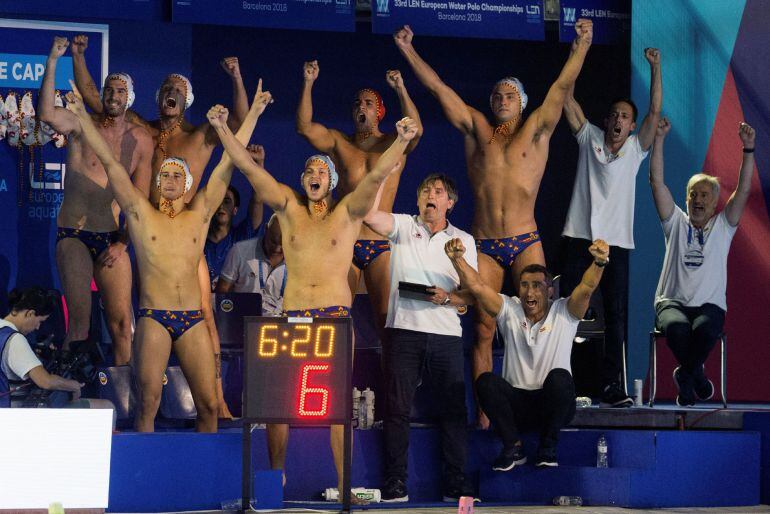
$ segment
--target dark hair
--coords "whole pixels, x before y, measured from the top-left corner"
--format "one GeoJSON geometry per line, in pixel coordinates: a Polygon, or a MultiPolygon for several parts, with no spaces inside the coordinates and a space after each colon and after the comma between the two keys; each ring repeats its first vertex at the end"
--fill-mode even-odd
{"type": "Polygon", "coordinates": [[[546,283],[550,288],[553,284],[553,276],[548,270],[545,266],[538,264],[529,264],[522,269],[519,276],[519,280],[526,273],[542,273],[545,277],[546,283]]]}
{"type": "Polygon", "coordinates": [[[37,286],[33,286],[26,288],[15,288],[9,293],[8,300],[9,307],[11,312],[17,312],[25,310],[33,310],[37,316],[47,316],[51,314],[54,308],[53,293],[37,286]]]}
{"type": "Polygon", "coordinates": [[[230,191],[233,195],[234,201],[234,205],[236,208],[240,206],[240,195],[238,191],[234,186],[230,185],[228,185],[228,191],[230,191]]]}
{"type": "Polygon", "coordinates": [[[616,97],[610,104],[610,109],[618,103],[625,103],[631,106],[632,110],[632,122],[636,122],[638,114],[638,110],[636,105],[630,98],[624,97],[616,97]]]}
{"type": "Polygon", "coordinates": [[[447,212],[450,213],[459,200],[459,198],[456,185],[453,179],[447,175],[442,173],[432,173],[425,177],[417,188],[417,194],[418,198],[423,189],[437,181],[441,181],[447,192],[448,197],[455,203],[447,212]]]}

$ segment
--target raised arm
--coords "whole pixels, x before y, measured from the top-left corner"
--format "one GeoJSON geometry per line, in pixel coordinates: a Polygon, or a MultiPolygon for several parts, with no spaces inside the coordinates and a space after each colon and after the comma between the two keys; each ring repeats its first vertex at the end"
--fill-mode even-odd
{"type": "Polygon", "coordinates": [[[315,61],[305,62],[303,66],[303,84],[299,103],[296,115],[296,126],[297,132],[307,140],[316,150],[329,154],[333,152],[336,142],[333,132],[322,124],[313,121],[312,88],[319,75],[319,62],[315,61]]]}
{"type": "MultiPolygon", "coordinates": [[[[264,206],[263,202],[252,195],[248,205],[248,217],[252,228],[256,230],[261,224],[263,220],[264,210],[264,206]]],[[[247,150],[254,161],[260,166],[264,168],[265,164],[265,150],[262,145],[252,144],[248,144],[247,150]]]]}
{"type": "MultiPolygon", "coordinates": [[[[533,114],[530,118],[536,121],[538,134],[545,133],[549,135],[554,131],[563,110],[567,111],[567,100],[572,97],[575,82],[581,70],[592,41],[593,30],[592,21],[587,19],[579,19],[575,25],[576,35],[568,58],[557,79],[549,90],[543,103],[533,114]]],[[[575,133],[578,129],[573,129],[573,121],[568,118],[569,124],[575,133]]]]}
{"type": "Polygon", "coordinates": [[[143,201],[149,205],[139,189],[134,186],[129,175],[121,163],[116,159],[107,143],[94,125],[90,115],[86,112],[82,97],[74,83],[70,82],[73,90],[67,94],[67,109],[76,115],[80,124],[83,139],[92,149],[102,164],[121,210],[127,213],[139,203],[143,201]]]}
{"type": "Polygon", "coordinates": [[[142,193],[145,198],[148,198],[151,185],[152,169],[152,160],[154,149],[153,141],[151,135],[143,128],[137,127],[131,130],[135,136],[137,147],[137,162],[136,167],[132,176],[132,182],[137,189],[142,193]]]}
{"type": "MultiPolygon", "coordinates": [[[[233,158],[228,151],[224,151],[220,161],[213,171],[205,188],[201,190],[205,206],[206,212],[212,212],[217,209],[223,200],[231,180],[233,167],[233,158]]],[[[250,139],[256,126],[257,120],[272,99],[270,91],[262,91],[262,82],[260,78],[252,106],[234,137],[237,143],[243,147],[250,139]]],[[[217,133],[225,127],[231,135],[228,122],[229,110],[220,105],[215,105],[207,113],[207,121],[217,133]]],[[[251,161],[254,162],[248,151],[244,148],[251,161]]]]}
{"type": "Polygon", "coordinates": [[[609,261],[609,245],[603,240],[598,239],[588,248],[594,260],[587,270],[585,271],[581,281],[573,291],[568,300],[567,305],[569,311],[575,319],[582,319],[588,309],[591,296],[598,286],[602,276],[604,267],[609,261]]]}
{"type": "Polygon", "coordinates": [[[586,119],[581,107],[574,97],[574,83],[569,91],[564,103],[563,109],[566,120],[573,134],[576,134],[586,122],[586,119]]]}
{"type": "Polygon", "coordinates": [[[396,170],[410,141],[415,138],[418,130],[417,122],[406,116],[396,124],[397,132],[397,137],[391,145],[380,157],[372,169],[361,181],[356,188],[340,202],[345,204],[351,217],[356,220],[364,218],[371,210],[380,186],[390,173],[396,170]]]}
{"type": "Polygon", "coordinates": [[[662,108],[662,85],[661,62],[660,50],[653,48],[647,48],[645,51],[645,57],[650,65],[650,104],[648,112],[645,117],[640,128],[638,137],[640,146],[644,150],[649,149],[653,142],[660,117],[662,108]]]}
{"type": "Polygon", "coordinates": [[[665,117],[659,120],[650,160],[649,179],[652,191],[654,201],[660,219],[665,220],[669,218],[673,212],[675,204],[670,191],[665,183],[664,176],[664,163],[663,150],[665,138],[671,127],[669,120],[665,117]]]}
{"type": "Polygon", "coordinates": [[[417,123],[417,132],[415,136],[410,142],[404,153],[410,153],[416,146],[423,133],[423,128],[418,111],[408,92],[405,87],[403,79],[399,70],[388,70],[386,73],[386,79],[390,87],[394,89],[399,99],[402,115],[404,117],[409,117],[417,123]]]}
{"type": "Polygon", "coordinates": [[[481,308],[490,316],[496,317],[502,308],[503,301],[499,294],[484,282],[478,272],[470,266],[464,258],[465,248],[462,242],[458,237],[447,242],[444,249],[452,264],[458,273],[460,280],[460,287],[471,292],[476,301],[476,305],[481,308]]]}
{"type": "MultiPolygon", "coordinates": [[[[256,200],[263,202],[275,211],[281,211],[285,208],[292,193],[291,189],[275,180],[263,167],[256,163],[242,142],[237,139],[226,124],[217,124],[215,128],[227,154],[242,173],[246,176],[253,188],[256,200]]],[[[248,125],[255,124],[260,112],[265,109],[255,101],[248,112],[241,129],[248,125]]]]}
{"type": "Polygon", "coordinates": [[[444,83],[438,75],[418,54],[414,48],[412,42],[414,34],[409,26],[405,26],[393,35],[397,47],[408,63],[419,80],[441,104],[442,108],[450,123],[456,128],[468,136],[475,134],[473,110],[461,99],[457,93],[444,83]]]}
{"type": "Polygon", "coordinates": [[[73,62],[73,70],[75,82],[84,99],[84,103],[95,113],[101,114],[103,111],[103,106],[99,89],[95,83],[90,73],[87,68],[85,60],[85,51],[88,46],[88,36],[82,34],[74,37],[72,43],[71,51],[73,62]]]}
{"type": "Polygon", "coordinates": [[[54,38],[53,44],[47,59],[45,71],[39,93],[38,103],[36,112],[39,119],[49,124],[58,132],[62,134],[78,133],[80,130],[80,123],[75,115],[63,108],[55,106],[55,81],[56,67],[58,60],[65,52],[69,43],[66,38],[58,36],[54,38]]]}
{"type": "Polygon", "coordinates": [[[755,147],[755,131],[752,127],[745,123],[741,123],[739,129],[739,136],[743,145],[743,157],[742,164],[740,169],[737,187],[728,200],[725,207],[725,215],[729,223],[734,227],[738,224],[749,197],[751,186],[751,179],[755,165],[754,151],[755,147]]]}
{"type": "Polygon", "coordinates": [[[249,110],[248,98],[242,77],[237,57],[226,57],[221,62],[222,67],[231,79],[232,83],[233,97],[233,107],[228,118],[228,126],[234,131],[238,130],[249,110]]]}
{"type": "MultiPolygon", "coordinates": [[[[241,74],[237,57],[227,57],[220,62],[221,66],[230,77],[233,89],[233,106],[232,110],[228,110],[227,124],[231,131],[237,131],[243,122],[249,109],[248,104],[248,100],[241,74]]],[[[203,131],[205,138],[205,144],[211,146],[215,146],[221,143],[217,130],[211,124],[209,119],[207,121],[198,126],[197,130],[203,131]]]]}

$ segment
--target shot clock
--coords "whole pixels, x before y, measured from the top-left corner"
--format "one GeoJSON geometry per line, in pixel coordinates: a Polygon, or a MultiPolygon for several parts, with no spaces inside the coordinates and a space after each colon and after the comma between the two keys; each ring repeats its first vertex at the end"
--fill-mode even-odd
{"type": "Polygon", "coordinates": [[[351,383],[352,357],[351,353],[352,327],[350,318],[299,318],[245,317],[245,348],[246,354],[244,388],[244,417],[266,423],[283,423],[325,425],[349,423],[352,414],[351,383]]]}

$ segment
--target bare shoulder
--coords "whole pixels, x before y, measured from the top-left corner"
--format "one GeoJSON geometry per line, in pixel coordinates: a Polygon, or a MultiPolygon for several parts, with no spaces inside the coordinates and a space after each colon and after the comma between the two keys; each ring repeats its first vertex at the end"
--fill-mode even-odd
{"type": "Polygon", "coordinates": [[[493,126],[482,112],[472,107],[468,106],[470,113],[473,126],[472,129],[477,139],[487,142],[494,130],[493,126]]]}
{"type": "Polygon", "coordinates": [[[152,136],[146,125],[130,122],[129,121],[127,128],[126,133],[131,135],[133,137],[139,142],[143,144],[152,144],[152,136]]]}

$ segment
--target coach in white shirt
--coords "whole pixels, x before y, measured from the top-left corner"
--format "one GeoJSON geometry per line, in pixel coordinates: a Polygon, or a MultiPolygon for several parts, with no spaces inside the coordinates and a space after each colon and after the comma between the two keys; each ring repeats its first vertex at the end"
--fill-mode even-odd
{"type": "Polygon", "coordinates": [[[465,401],[464,364],[462,331],[457,308],[474,302],[472,295],[466,290],[459,291],[459,277],[443,249],[447,241],[458,237],[469,249],[467,258],[472,268],[477,269],[477,256],[473,237],[449,223],[447,215],[457,202],[456,186],[451,178],[442,174],[431,174],[423,180],[417,191],[418,216],[374,211],[367,216],[365,223],[376,232],[388,238],[391,244],[391,283],[383,358],[386,393],[386,416],[384,422],[385,454],[385,483],[382,493],[383,501],[407,501],[407,469],[409,418],[413,397],[423,371],[427,371],[432,381],[441,412],[444,500],[451,501],[469,493],[463,475],[466,459],[466,427],[467,411],[465,401]],[[423,300],[407,298],[398,290],[401,281],[432,286],[423,300]]]}
{"type": "Polygon", "coordinates": [[[520,273],[519,297],[511,297],[498,293],[482,281],[480,275],[469,265],[464,256],[467,246],[457,238],[447,243],[445,250],[459,274],[462,287],[469,289],[476,299],[476,306],[496,318],[499,331],[504,340],[505,348],[502,377],[490,372],[482,373],[475,382],[480,404],[502,439],[503,449],[493,464],[493,470],[506,471],[527,461],[522,449],[519,431],[536,429],[541,433],[535,466],[557,466],[556,452],[559,430],[571,420],[575,412],[575,390],[570,364],[572,346],[579,322],[588,308],[591,295],[599,284],[605,267],[609,261],[609,246],[602,240],[595,240],[587,251],[593,260],[569,298],[551,299],[553,292],[552,277],[545,267],[537,264],[527,265],[520,273]]]}
{"type": "Polygon", "coordinates": [[[634,248],[633,227],[636,175],[652,144],[662,105],[661,53],[656,49],[646,48],[645,56],[650,66],[650,106],[637,134],[632,134],[636,126],[637,108],[629,98],[614,100],[604,121],[603,129],[588,122],[580,106],[571,93],[564,105],[565,117],[579,144],[579,155],[573,193],[563,233],[566,239],[567,257],[560,284],[568,291],[575,287],[589,262],[587,249],[593,240],[600,238],[610,245],[612,258],[606,269],[601,286],[605,324],[605,354],[601,369],[602,394],[601,402],[604,406],[627,407],[633,404],[621,382],[623,344],[626,339],[626,325],[628,302],[629,252],[634,248]]]}
{"type": "Polygon", "coordinates": [[[664,333],[668,344],[680,365],[674,370],[674,378],[679,390],[676,402],[681,406],[692,405],[698,400],[709,400],[714,394],[714,385],[705,375],[703,365],[723,328],[726,307],[727,259],[732,240],[749,197],[754,164],[755,130],[745,123],[740,123],[739,136],[743,146],[743,158],[737,186],[721,212],[715,215],[720,187],[716,177],[700,173],[691,177],[687,185],[687,215],[676,205],[664,179],[663,144],[671,125],[664,117],[658,125],[650,165],[650,180],[654,201],[661,221],[666,243],[666,253],[655,297],[656,327],[664,333]]]}

